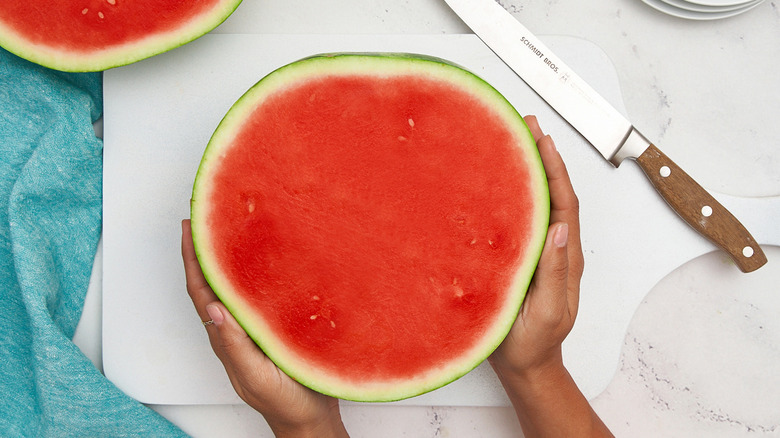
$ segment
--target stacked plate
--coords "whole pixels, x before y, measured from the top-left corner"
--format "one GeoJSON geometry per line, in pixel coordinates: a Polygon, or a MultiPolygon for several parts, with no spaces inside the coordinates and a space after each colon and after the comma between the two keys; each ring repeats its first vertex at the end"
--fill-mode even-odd
{"type": "Polygon", "coordinates": [[[643,2],[660,11],[677,17],[696,20],[709,20],[726,18],[746,12],[763,2],[763,0],[642,0],[643,2]]]}

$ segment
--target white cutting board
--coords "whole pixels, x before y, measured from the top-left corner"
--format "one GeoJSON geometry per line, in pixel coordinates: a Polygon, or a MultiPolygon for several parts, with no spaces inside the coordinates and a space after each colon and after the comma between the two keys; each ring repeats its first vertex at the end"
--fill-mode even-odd
{"type": "MultiPolygon", "coordinates": [[[[564,345],[565,362],[588,399],[606,388],[617,368],[621,347],[631,316],[647,292],[668,273],[686,261],[715,249],[681,222],[658,197],[633,162],[615,170],[473,35],[376,36],[284,35],[208,35],[195,42],[162,55],[104,73],[104,143],[103,366],[107,377],[133,398],[148,404],[216,404],[241,403],[231,388],[219,362],[211,351],[205,333],[186,293],[180,254],[180,220],[187,217],[191,188],[200,157],[215,127],[235,100],[265,74],[291,61],[322,52],[365,51],[415,52],[446,58],[473,71],[501,91],[522,114],[537,114],[544,130],[552,135],[567,163],[581,203],[582,236],[586,262],[578,322],[564,345]]],[[[607,56],[591,42],[567,37],[546,37],[545,42],[619,109],[624,110],[617,77],[607,56]]],[[[418,405],[481,406],[508,405],[508,401],[488,365],[482,364],[467,376],[435,392],[396,403],[418,405]]],[[[746,224],[760,243],[780,244],[780,239],[768,219],[780,217],[779,199],[750,200],[717,195],[746,224]]],[[[726,262],[722,269],[737,269],[726,262]]]]}

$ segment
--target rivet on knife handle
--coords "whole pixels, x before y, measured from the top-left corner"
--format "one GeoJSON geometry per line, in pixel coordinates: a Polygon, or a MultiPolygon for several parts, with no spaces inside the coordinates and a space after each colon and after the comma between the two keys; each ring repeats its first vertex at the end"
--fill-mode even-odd
{"type": "Polygon", "coordinates": [[[762,250],[742,224],[724,207],[670,159],[655,146],[651,144],[636,160],[659,193],[666,201],[688,224],[713,243],[728,253],[742,272],[751,272],[763,266],[767,260],[762,250]]]}

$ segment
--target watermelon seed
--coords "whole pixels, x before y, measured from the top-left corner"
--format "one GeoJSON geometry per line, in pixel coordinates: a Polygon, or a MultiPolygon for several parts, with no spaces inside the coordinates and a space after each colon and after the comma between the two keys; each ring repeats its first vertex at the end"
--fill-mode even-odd
{"type": "Polygon", "coordinates": [[[320,299],[319,296],[315,295],[313,297],[312,295],[312,300],[315,300],[316,301],[320,299]]]}
{"type": "Polygon", "coordinates": [[[318,316],[315,314],[316,315],[311,315],[310,318],[312,320],[316,320],[318,316]]]}
{"type": "Polygon", "coordinates": [[[415,123],[412,118],[409,118],[408,121],[408,125],[409,123],[410,127],[414,127],[415,125],[415,123]]]}
{"type": "Polygon", "coordinates": [[[86,15],[88,12],[89,11],[88,8],[85,8],[80,12],[84,15],[86,15]]]}
{"type": "Polygon", "coordinates": [[[102,19],[104,18],[104,14],[102,12],[98,12],[98,17],[102,19]]]}
{"type": "Polygon", "coordinates": [[[406,137],[402,136],[398,136],[398,140],[401,141],[405,141],[406,139],[406,137]]]}
{"type": "Polygon", "coordinates": [[[476,237],[475,239],[474,237],[470,243],[470,245],[474,245],[477,241],[476,237]]]}
{"type": "Polygon", "coordinates": [[[330,323],[331,327],[334,328],[336,327],[334,326],[336,326],[334,321],[331,320],[330,323]]]}
{"type": "Polygon", "coordinates": [[[115,5],[116,4],[116,0],[106,0],[107,3],[111,5],[115,5]]]}

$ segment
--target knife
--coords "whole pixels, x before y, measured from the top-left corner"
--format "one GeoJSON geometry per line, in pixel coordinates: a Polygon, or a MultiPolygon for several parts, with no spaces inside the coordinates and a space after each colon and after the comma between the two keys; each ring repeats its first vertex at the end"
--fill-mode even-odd
{"type": "Polygon", "coordinates": [[[734,216],[642,134],[618,111],[584,81],[512,15],[494,0],[445,0],[449,6],[489,48],[603,155],[616,168],[626,159],[635,159],[656,190],[678,215],[695,230],[729,255],[742,272],[751,272],[766,264],[766,256],[748,231],[734,216]]]}

